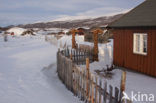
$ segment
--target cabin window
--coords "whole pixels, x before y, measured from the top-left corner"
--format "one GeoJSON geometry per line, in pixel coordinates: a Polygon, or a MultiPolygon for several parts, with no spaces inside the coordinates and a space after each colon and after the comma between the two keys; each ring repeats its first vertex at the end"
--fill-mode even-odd
{"type": "Polygon", "coordinates": [[[133,52],[137,54],[147,55],[147,34],[145,33],[134,33],[133,40],[133,52]]]}

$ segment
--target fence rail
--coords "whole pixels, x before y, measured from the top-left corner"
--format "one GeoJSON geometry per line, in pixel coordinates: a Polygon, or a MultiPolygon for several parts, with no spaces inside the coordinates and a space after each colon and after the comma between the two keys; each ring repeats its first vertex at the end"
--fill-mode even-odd
{"type": "MultiPolygon", "coordinates": [[[[117,87],[114,87],[110,85],[108,85],[106,81],[104,81],[98,76],[94,74],[93,74],[89,71],[89,67],[87,65],[89,65],[89,60],[92,60],[92,58],[88,58],[88,60],[84,59],[83,62],[79,59],[73,59],[76,58],[85,58],[85,57],[81,57],[82,54],[80,53],[74,53],[72,50],[70,53],[69,49],[66,50],[58,51],[57,56],[57,69],[58,75],[60,79],[65,85],[69,90],[73,92],[75,96],[78,96],[81,100],[86,102],[87,103],[121,103],[122,92],[120,91],[122,90],[117,87]],[[82,64],[81,63],[86,65],[86,68],[82,68],[79,66],[77,65],[82,64]],[[74,55],[72,57],[72,59],[70,55],[74,55]],[[84,63],[85,62],[87,63],[84,63]]],[[[91,56],[86,56],[86,57],[90,57],[91,56]]]]}

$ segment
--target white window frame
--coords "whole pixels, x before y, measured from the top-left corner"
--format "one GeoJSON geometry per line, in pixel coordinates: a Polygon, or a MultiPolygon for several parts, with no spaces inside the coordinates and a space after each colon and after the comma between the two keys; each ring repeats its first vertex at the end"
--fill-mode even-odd
{"type": "MultiPolygon", "coordinates": [[[[146,55],[147,55],[147,52],[144,52],[144,41],[143,38],[145,34],[147,36],[147,40],[146,43],[148,40],[148,34],[146,33],[134,33],[133,36],[133,53],[137,54],[146,55]],[[137,39],[136,41],[137,36],[140,36],[140,40],[138,41],[140,41],[138,47],[139,45],[139,50],[137,50],[137,39]]],[[[146,49],[148,47],[148,43],[147,45],[146,49]]],[[[148,50],[147,49],[147,51],[148,51],[148,50]]]]}

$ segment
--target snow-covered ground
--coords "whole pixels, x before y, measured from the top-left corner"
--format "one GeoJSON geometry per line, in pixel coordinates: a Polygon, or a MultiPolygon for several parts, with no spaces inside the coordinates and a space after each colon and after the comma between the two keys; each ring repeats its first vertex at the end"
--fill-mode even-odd
{"type": "Polygon", "coordinates": [[[50,44],[44,41],[44,36],[37,36],[31,37],[27,36],[21,37],[13,37],[15,38],[9,37],[9,42],[3,42],[3,39],[1,35],[0,37],[0,103],[63,103],[79,103],[81,102],[77,99],[79,98],[74,97],[72,93],[68,91],[65,87],[59,80],[56,73],[56,57],[57,47],[50,44]]]}
{"type": "MultiPolygon", "coordinates": [[[[72,36],[64,36],[58,40],[54,36],[50,36],[52,42],[50,43],[45,42],[45,38],[41,34],[36,36],[22,36],[24,37],[19,36],[14,38],[10,37],[8,42],[3,42],[2,36],[0,36],[0,103],[45,103],[58,103],[62,102],[69,103],[80,103],[80,101],[69,92],[59,80],[56,73],[56,55],[57,49],[60,45],[64,46],[65,44],[71,47],[71,42],[72,36]]],[[[127,71],[126,92],[130,97],[132,92],[132,91],[137,94],[138,92],[141,94],[152,94],[156,97],[156,78],[133,72],[127,71]]],[[[90,65],[91,72],[94,72],[95,69],[100,69],[105,68],[107,64],[110,65],[113,59],[113,39],[110,43],[104,44],[99,44],[99,57],[100,61],[92,63],[90,65]]],[[[121,75],[122,71],[120,67],[112,72],[113,74],[111,78],[102,78],[110,84],[115,87],[120,87],[121,75]]],[[[89,45],[93,46],[94,43],[84,42],[84,36],[76,36],[77,43],[82,44],[89,45]]]]}

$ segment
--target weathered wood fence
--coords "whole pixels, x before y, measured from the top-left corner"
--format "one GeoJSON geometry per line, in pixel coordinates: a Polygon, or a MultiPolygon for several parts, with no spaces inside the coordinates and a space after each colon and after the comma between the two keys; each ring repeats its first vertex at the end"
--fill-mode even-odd
{"type": "Polygon", "coordinates": [[[57,69],[58,75],[60,79],[65,85],[69,90],[73,92],[75,96],[78,96],[81,100],[86,102],[87,103],[121,103],[121,98],[122,94],[119,88],[108,85],[106,81],[102,81],[102,79],[98,76],[94,74],[92,74],[89,70],[89,61],[93,59],[92,58],[89,54],[81,53],[78,51],[74,51],[67,49],[66,50],[58,51],[57,56],[57,69]],[[78,66],[80,64],[86,64],[86,68],[85,69],[78,66]],[[89,59],[86,59],[87,58],[89,59]]]}
{"type": "Polygon", "coordinates": [[[59,52],[61,53],[61,54],[68,58],[72,59],[72,62],[78,65],[82,65],[86,63],[86,58],[89,58],[91,64],[92,61],[93,63],[93,51],[91,50],[87,50],[83,49],[83,51],[81,48],[73,49],[69,49],[67,48],[59,52]]]}

